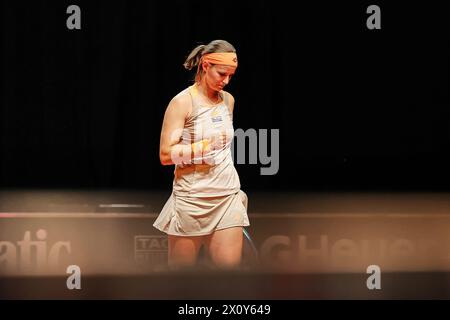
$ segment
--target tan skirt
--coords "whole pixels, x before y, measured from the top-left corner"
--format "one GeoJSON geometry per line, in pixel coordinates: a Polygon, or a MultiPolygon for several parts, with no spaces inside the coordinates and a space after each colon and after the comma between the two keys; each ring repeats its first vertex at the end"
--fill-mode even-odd
{"type": "Polygon", "coordinates": [[[157,219],[153,225],[157,229],[170,235],[185,236],[198,236],[210,234],[217,230],[238,226],[250,226],[247,214],[247,195],[241,190],[238,192],[227,196],[211,197],[198,197],[176,196],[173,192],[165,204],[157,219]]]}

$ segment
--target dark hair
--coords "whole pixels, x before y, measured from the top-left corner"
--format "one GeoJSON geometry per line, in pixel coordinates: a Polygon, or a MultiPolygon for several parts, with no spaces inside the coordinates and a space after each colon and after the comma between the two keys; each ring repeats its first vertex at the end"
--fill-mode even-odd
{"type": "Polygon", "coordinates": [[[228,42],[224,40],[212,40],[209,44],[205,45],[199,45],[191,51],[183,65],[187,70],[191,70],[195,67],[197,67],[197,72],[195,77],[195,81],[198,82],[200,81],[203,73],[202,68],[200,68],[200,62],[202,56],[209,53],[213,53],[222,52],[222,53],[229,52],[236,52],[235,48],[228,42]]]}

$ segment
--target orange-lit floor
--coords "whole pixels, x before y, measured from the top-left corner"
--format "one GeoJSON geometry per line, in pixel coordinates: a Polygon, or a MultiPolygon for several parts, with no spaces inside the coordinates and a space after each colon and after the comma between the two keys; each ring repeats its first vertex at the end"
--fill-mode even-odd
{"type": "Polygon", "coordinates": [[[244,247],[244,257],[241,271],[220,272],[211,267],[206,256],[202,255],[197,269],[183,272],[171,272],[166,268],[167,242],[166,236],[152,227],[155,218],[169,196],[168,192],[137,191],[3,190],[0,194],[0,298],[18,298],[147,299],[353,299],[450,298],[450,193],[334,193],[330,192],[314,193],[248,193],[250,225],[244,247]],[[80,266],[83,290],[71,291],[66,288],[67,268],[71,265],[80,266]],[[379,267],[381,289],[368,289],[367,281],[371,274],[367,269],[370,265],[379,267]]]}

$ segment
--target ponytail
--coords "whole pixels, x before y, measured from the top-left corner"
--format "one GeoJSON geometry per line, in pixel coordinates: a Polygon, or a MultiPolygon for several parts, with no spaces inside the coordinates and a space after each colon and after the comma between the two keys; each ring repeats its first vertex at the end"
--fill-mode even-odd
{"type": "Polygon", "coordinates": [[[200,45],[195,48],[192,51],[187,58],[183,65],[187,70],[190,70],[199,65],[204,50],[206,46],[204,45],[200,45]]]}

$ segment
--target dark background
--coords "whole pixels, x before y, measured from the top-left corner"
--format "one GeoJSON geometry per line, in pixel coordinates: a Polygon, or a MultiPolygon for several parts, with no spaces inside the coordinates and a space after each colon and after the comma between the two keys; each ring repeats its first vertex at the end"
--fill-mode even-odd
{"type": "Polygon", "coordinates": [[[450,60],[448,14],[441,2],[414,3],[410,1],[371,2],[335,1],[322,2],[252,1],[25,1],[4,0],[1,5],[2,27],[2,73],[0,119],[0,188],[117,188],[170,190],[173,177],[173,166],[161,166],[159,160],[159,138],[165,108],[172,97],[191,83],[193,75],[182,67],[185,58],[196,45],[216,39],[226,39],[237,48],[240,66],[228,89],[235,97],[234,127],[244,129],[280,129],[280,167],[277,175],[260,176],[260,164],[237,165],[243,190],[448,190],[450,185],[449,162],[450,131],[449,120],[450,60]],[[366,9],[371,3],[381,6],[382,30],[366,29],[366,9]],[[67,7],[73,3],[81,7],[81,30],[66,29],[67,7]]]}

